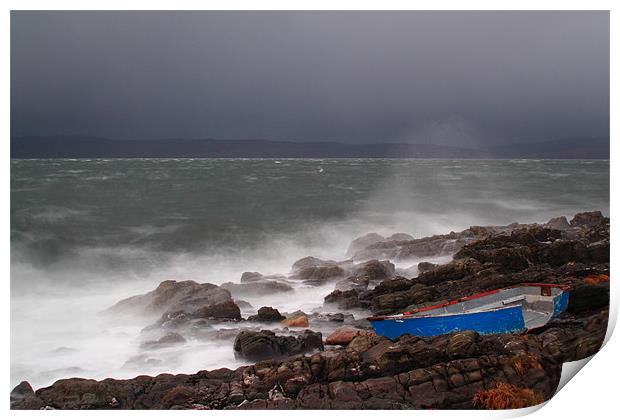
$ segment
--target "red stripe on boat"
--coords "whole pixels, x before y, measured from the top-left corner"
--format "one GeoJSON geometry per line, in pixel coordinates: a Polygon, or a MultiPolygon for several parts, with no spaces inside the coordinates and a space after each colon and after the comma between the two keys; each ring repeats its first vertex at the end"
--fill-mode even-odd
{"type": "MultiPolygon", "coordinates": [[[[451,300],[450,301],[420,308],[412,311],[404,312],[400,315],[410,315],[422,312],[440,308],[456,304],[462,302],[498,293],[503,290],[520,287],[540,287],[559,288],[566,291],[571,286],[558,284],[536,283],[523,283],[520,284],[492,290],[457,299],[451,300]]],[[[384,319],[392,316],[378,316],[367,318],[375,320],[384,319]]]]}

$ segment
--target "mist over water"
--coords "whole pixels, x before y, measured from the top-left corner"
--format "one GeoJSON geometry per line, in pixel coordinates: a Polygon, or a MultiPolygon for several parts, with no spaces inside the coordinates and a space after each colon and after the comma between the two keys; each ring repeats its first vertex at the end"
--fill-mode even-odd
{"type": "MultiPolygon", "coordinates": [[[[609,214],[609,162],[572,160],[437,160],[329,159],[314,160],[184,159],[145,159],[113,160],[86,159],[82,160],[11,160],[11,385],[27,379],[37,388],[63,377],[117,378],[165,372],[189,372],[243,364],[233,358],[232,346],[194,341],[178,348],[161,350],[157,357],[165,361],[147,369],[122,366],[138,352],[140,330],[153,320],[135,319],[111,320],[98,314],[122,298],[152,290],[163,280],[172,279],[215,283],[238,282],[242,272],[288,273],[294,260],[310,255],[321,258],[342,259],[351,240],[370,231],[386,235],[402,231],[418,237],[461,230],[473,225],[543,222],[552,217],[596,209],[609,214]]],[[[265,304],[286,311],[317,309],[334,285],[299,288],[294,293],[249,299],[254,311],[265,304]]]]}

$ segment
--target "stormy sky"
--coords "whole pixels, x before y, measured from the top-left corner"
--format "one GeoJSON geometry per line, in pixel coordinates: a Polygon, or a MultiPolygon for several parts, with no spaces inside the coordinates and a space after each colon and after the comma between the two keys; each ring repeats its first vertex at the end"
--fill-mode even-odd
{"type": "Polygon", "coordinates": [[[609,14],[605,12],[154,12],[20,12],[11,14],[11,135],[87,135],[128,139],[199,138],[239,139],[256,138],[297,141],[386,142],[430,143],[477,147],[485,144],[537,141],[577,136],[606,136],[609,132],[609,14]]]}

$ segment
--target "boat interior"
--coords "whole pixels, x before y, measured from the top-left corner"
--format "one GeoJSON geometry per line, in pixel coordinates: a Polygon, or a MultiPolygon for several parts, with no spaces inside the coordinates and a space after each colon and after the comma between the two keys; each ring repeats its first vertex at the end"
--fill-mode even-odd
{"type": "Polygon", "coordinates": [[[413,317],[445,315],[454,315],[464,313],[499,309],[512,306],[522,306],[525,325],[528,329],[535,328],[545,325],[549,321],[553,315],[554,309],[554,298],[563,293],[563,289],[558,287],[530,286],[520,286],[518,287],[503,289],[497,292],[476,297],[464,299],[458,302],[444,306],[420,311],[411,315],[413,317]]]}

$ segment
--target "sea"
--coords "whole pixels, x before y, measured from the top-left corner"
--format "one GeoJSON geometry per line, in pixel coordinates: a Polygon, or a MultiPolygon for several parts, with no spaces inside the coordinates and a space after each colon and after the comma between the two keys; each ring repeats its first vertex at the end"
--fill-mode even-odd
{"type": "MultiPolygon", "coordinates": [[[[288,274],[294,261],[305,256],[342,260],[352,239],[373,231],[386,236],[401,232],[420,237],[463,230],[470,226],[541,222],[563,215],[570,219],[576,212],[598,210],[609,216],[610,188],[609,160],[328,159],[35,159],[11,161],[11,245],[11,386],[27,379],[36,389],[65,377],[107,378],[131,378],[140,374],[191,373],[199,370],[241,366],[244,362],[234,358],[232,344],[191,340],[178,348],[161,350],[153,356],[162,363],[146,367],[128,367],[127,361],[139,354],[140,330],[147,325],[142,319],[114,322],[100,313],[119,300],[154,289],[161,281],[169,279],[215,283],[238,282],[243,271],[288,274]]],[[[291,294],[258,297],[250,301],[254,309],[243,311],[246,317],[265,304],[284,312],[321,310],[323,299],[334,287],[330,284],[318,287],[299,287],[291,294]]]]}

